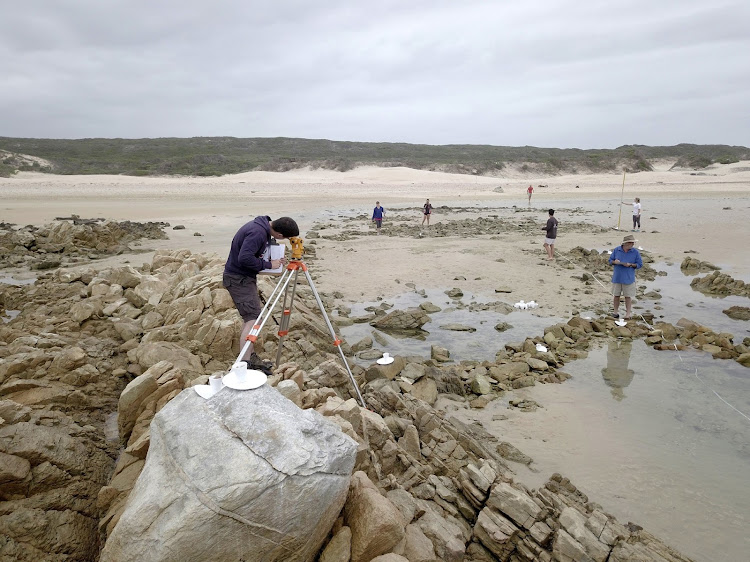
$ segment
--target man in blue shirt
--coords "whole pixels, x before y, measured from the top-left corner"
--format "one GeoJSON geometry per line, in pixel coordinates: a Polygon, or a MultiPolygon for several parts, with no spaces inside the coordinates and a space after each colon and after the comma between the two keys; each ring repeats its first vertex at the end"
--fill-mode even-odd
{"type": "Polygon", "coordinates": [[[372,219],[376,223],[377,233],[379,236],[381,232],[381,225],[385,212],[385,208],[381,207],[379,201],[376,201],[376,205],[374,209],[372,219]]]}
{"type": "Polygon", "coordinates": [[[635,276],[635,270],[640,269],[643,265],[642,259],[638,250],[633,247],[637,241],[631,234],[624,237],[621,245],[614,249],[609,259],[609,264],[613,266],[612,287],[612,291],[614,298],[614,311],[613,316],[619,319],[619,307],[621,295],[625,297],[626,313],[625,320],[631,319],[631,311],[632,297],[636,295],[635,276]]]}

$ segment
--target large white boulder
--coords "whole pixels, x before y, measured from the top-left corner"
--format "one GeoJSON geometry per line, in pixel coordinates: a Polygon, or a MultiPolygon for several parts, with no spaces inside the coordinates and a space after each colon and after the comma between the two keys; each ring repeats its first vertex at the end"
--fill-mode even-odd
{"type": "Polygon", "coordinates": [[[127,506],[107,541],[101,557],[102,562],[127,560],[298,561],[313,560],[344,505],[358,445],[335,425],[313,410],[301,410],[271,387],[265,385],[255,390],[241,391],[225,388],[207,401],[189,387],[165,406],[155,417],[150,428],[151,443],[145,465],[128,500],[127,506]]]}

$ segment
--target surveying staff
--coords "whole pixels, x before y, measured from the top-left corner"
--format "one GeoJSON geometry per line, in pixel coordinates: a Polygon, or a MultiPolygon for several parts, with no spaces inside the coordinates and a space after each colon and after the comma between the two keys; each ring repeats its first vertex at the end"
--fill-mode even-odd
{"type": "MultiPolygon", "coordinates": [[[[299,228],[295,221],[287,216],[271,221],[269,216],[259,216],[241,227],[233,238],[223,277],[223,285],[230,294],[236,307],[244,322],[240,338],[240,349],[244,346],[246,339],[262,309],[257,288],[257,274],[264,269],[276,269],[287,263],[284,258],[276,260],[264,260],[262,257],[266,248],[271,242],[271,236],[277,240],[298,236],[299,228]]],[[[248,367],[269,372],[272,363],[261,360],[254,351],[251,342],[242,360],[248,362],[248,367]]]]}
{"type": "Polygon", "coordinates": [[[379,236],[381,227],[382,220],[385,213],[385,208],[381,207],[379,201],[376,201],[376,205],[373,212],[372,220],[376,223],[377,233],[379,236]]]}
{"type": "Polygon", "coordinates": [[[626,312],[625,320],[631,319],[631,309],[632,297],[636,295],[635,276],[635,270],[640,269],[643,265],[642,259],[638,250],[634,248],[634,243],[638,241],[631,235],[628,235],[624,237],[621,245],[614,249],[609,259],[609,264],[613,265],[612,290],[614,298],[613,304],[614,308],[613,317],[619,318],[619,307],[621,295],[625,297],[626,312]]]}

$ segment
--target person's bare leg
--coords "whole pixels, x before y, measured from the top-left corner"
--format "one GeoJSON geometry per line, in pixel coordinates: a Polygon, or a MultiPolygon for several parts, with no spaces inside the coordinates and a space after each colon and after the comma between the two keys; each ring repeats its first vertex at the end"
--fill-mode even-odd
{"type": "Polygon", "coordinates": [[[632,301],[631,297],[625,297],[626,314],[626,318],[631,318],[631,305],[632,301]]]}
{"type": "Polygon", "coordinates": [[[615,314],[619,314],[620,296],[615,296],[614,299],[614,312],[615,314]]]}
{"type": "Polygon", "coordinates": [[[550,260],[554,260],[555,259],[554,252],[554,244],[549,244],[548,247],[548,252],[550,260]]]}
{"type": "MultiPolygon", "coordinates": [[[[247,337],[251,330],[257,319],[256,320],[245,322],[243,325],[240,338],[240,351],[244,347],[247,342],[247,337]]],[[[254,349],[253,343],[251,342],[246,352],[240,360],[243,361],[248,361],[254,349]]]]}

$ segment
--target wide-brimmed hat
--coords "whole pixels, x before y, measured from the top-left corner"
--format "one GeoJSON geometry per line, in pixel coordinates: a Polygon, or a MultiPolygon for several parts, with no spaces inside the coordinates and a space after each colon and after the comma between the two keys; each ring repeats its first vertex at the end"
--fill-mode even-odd
{"type": "Polygon", "coordinates": [[[627,235],[623,238],[622,242],[623,244],[628,243],[635,243],[639,241],[633,237],[635,236],[631,235],[627,235]]]}

